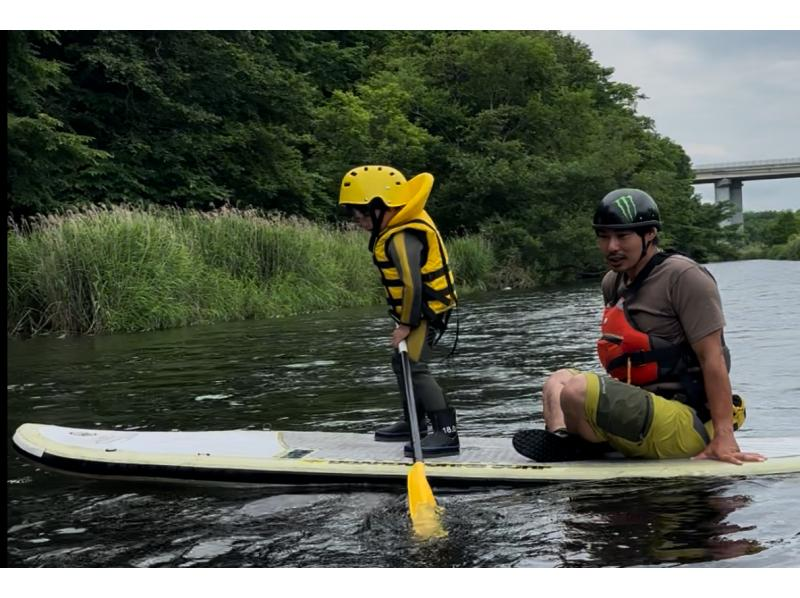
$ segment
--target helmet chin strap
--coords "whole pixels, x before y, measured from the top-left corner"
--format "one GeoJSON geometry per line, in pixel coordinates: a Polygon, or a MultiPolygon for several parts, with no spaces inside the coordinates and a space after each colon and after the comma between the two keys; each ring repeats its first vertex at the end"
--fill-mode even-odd
{"type": "Polygon", "coordinates": [[[648,248],[650,244],[650,242],[646,242],[645,239],[645,234],[647,233],[640,233],[640,235],[642,243],[642,249],[639,261],[645,257],[648,248]]]}
{"type": "Polygon", "coordinates": [[[641,238],[642,242],[642,250],[639,258],[636,263],[631,269],[626,271],[625,277],[627,280],[631,280],[627,272],[637,269],[639,265],[646,256],[649,247],[653,241],[646,242],[645,239],[646,232],[636,231],[641,238]]]}
{"type": "Polygon", "coordinates": [[[643,232],[639,232],[642,242],[642,249],[640,257],[637,261],[636,266],[638,266],[640,262],[644,259],[647,253],[648,248],[653,244],[653,240],[645,242],[645,236],[647,233],[647,231],[643,232]]]}

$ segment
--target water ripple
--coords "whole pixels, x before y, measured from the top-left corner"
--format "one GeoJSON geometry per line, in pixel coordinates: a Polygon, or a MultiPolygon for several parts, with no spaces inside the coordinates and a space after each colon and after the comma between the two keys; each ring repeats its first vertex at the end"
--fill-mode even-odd
{"type": "MultiPolygon", "coordinates": [[[[407,515],[405,489],[347,492],[340,489],[214,488],[78,479],[44,471],[11,452],[8,457],[8,562],[14,566],[81,567],[379,567],[796,566],[800,556],[800,479],[796,476],[721,481],[633,482],[614,484],[559,484],[530,488],[436,492],[448,538],[423,544],[414,538],[407,515]]],[[[242,322],[151,333],[101,337],[8,341],[8,438],[23,421],[126,430],[282,429],[368,432],[399,417],[402,411],[388,344],[393,328],[381,307],[258,322],[242,322]]],[[[452,335],[446,335],[431,368],[457,409],[463,434],[509,437],[520,427],[542,422],[541,387],[550,372],[565,366],[596,370],[595,342],[601,304],[596,283],[532,292],[491,293],[464,298],[457,353],[446,359],[452,335]]],[[[800,386],[793,369],[800,359],[799,263],[759,261],[708,266],[719,282],[727,319],[725,335],[733,356],[732,380],[748,401],[748,419],[742,435],[798,435],[800,386]]]]}

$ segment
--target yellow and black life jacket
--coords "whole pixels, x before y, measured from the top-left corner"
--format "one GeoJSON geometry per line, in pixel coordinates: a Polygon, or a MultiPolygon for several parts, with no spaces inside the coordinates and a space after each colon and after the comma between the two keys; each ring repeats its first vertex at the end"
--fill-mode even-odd
{"type": "Polygon", "coordinates": [[[457,303],[453,274],[449,266],[447,253],[440,234],[431,218],[426,211],[422,210],[411,220],[389,226],[378,234],[373,247],[373,261],[380,271],[381,281],[385,289],[390,313],[394,319],[399,320],[402,304],[403,285],[398,269],[392,261],[387,250],[387,244],[392,237],[402,231],[418,231],[423,242],[423,263],[421,267],[422,291],[422,316],[433,325],[441,329],[446,327],[448,313],[457,303]]]}

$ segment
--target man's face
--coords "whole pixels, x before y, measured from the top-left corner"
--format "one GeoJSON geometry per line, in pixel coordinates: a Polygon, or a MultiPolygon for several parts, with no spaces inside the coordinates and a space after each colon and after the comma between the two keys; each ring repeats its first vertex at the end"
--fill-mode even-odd
{"type": "MultiPolygon", "coordinates": [[[[598,229],[596,234],[599,249],[603,254],[608,265],[614,272],[625,272],[634,268],[639,261],[642,253],[642,239],[638,233],[632,230],[598,229]]],[[[651,231],[645,234],[645,242],[652,240],[655,234],[651,231]]]]}

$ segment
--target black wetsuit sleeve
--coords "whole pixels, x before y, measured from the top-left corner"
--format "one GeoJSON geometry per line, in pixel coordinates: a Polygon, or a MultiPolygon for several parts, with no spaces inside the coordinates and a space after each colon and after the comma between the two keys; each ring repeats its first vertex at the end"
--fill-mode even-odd
{"type": "Polygon", "coordinates": [[[387,249],[390,259],[397,269],[400,279],[403,283],[403,289],[401,309],[399,315],[400,323],[414,328],[419,325],[422,315],[422,287],[421,264],[423,249],[423,242],[414,234],[407,231],[402,231],[392,237],[387,245],[387,249]]]}

